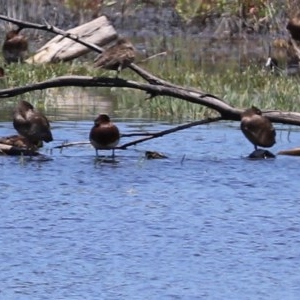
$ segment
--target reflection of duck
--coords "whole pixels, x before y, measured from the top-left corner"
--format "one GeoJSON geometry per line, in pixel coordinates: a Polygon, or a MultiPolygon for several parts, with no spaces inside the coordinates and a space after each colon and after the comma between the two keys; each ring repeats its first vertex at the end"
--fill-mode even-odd
{"type": "Polygon", "coordinates": [[[49,142],[53,140],[52,134],[51,132],[49,123],[47,119],[41,112],[35,111],[33,106],[29,102],[25,101],[20,101],[17,106],[14,113],[13,123],[14,127],[18,132],[18,133],[24,137],[33,145],[38,145],[42,141],[49,142]]]}
{"type": "Polygon", "coordinates": [[[22,27],[17,28],[19,29],[12,30],[8,32],[7,32],[5,40],[2,47],[2,51],[4,59],[7,63],[17,62],[21,62],[24,60],[26,53],[28,49],[28,45],[27,38],[24,36],[19,34],[19,33],[22,29],[22,27]]]}
{"type": "Polygon", "coordinates": [[[124,38],[118,38],[116,44],[109,48],[103,51],[95,60],[94,66],[97,67],[117,71],[117,78],[121,70],[127,67],[134,61],[135,55],[135,51],[134,47],[131,42],[124,38]]]}
{"type": "Polygon", "coordinates": [[[276,133],[274,128],[270,120],[262,115],[262,113],[259,109],[254,106],[244,111],[241,115],[241,122],[240,127],[242,131],[246,137],[254,146],[257,151],[257,146],[266,147],[271,147],[276,143],[275,139],[276,133]]]}
{"type": "Polygon", "coordinates": [[[120,135],[118,127],[111,122],[109,116],[105,114],[101,114],[95,119],[94,124],[90,132],[89,138],[91,143],[96,150],[96,154],[98,157],[98,150],[103,149],[112,149],[112,157],[114,157],[114,149],[112,148],[116,147],[119,141],[120,137],[120,135]]]}

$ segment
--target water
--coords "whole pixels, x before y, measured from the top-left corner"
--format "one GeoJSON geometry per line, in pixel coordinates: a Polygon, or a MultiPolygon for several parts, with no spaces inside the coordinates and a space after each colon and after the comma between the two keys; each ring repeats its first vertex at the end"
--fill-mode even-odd
{"type": "MultiPolygon", "coordinates": [[[[244,158],[252,151],[252,147],[239,130],[237,123],[221,123],[213,125],[196,127],[143,143],[124,151],[117,151],[116,163],[96,161],[94,151],[89,145],[67,148],[61,152],[56,149],[51,155],[47,149],[60,144],[68,137],[68,141],[82,141],[87,139],[91,121],[53,122],[54,143],[45,146],[44,153],[53,159],[46,161],[21,159],[17,157],[0,157],[1,178],[0,227],[0,299],[217,299],[298,299],[300,291],[300,257],[299,253],[300,233],[299,216],[300,212],[298,174],[299,158],[282,156],[266,161],[251,161],[244,158]],[[144,160],[145,150],[164,152],[169,158],[161,160],[144,160]]],[[[116,122],[122,133],[128,133],[140,130],[158,131],[169,128],[169,124],[150,120],[138,121],[116,122]]],[[[299,145],[299,132],[293,131],[289,138],[285,128],[279,128],[277,144],[272,148],[273,152],[299,145]]],[[[1,122],[0,136],[11,134],[13,130],[10,122],[1,122]]]]}

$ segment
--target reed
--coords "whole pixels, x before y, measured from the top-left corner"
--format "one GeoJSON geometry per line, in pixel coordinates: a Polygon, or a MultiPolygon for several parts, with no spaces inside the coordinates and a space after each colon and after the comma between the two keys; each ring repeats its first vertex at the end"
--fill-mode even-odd
{"type": "MultiPolygon", "coordinates": [[[[240,108],[246,108],[254,105],[263,110],[268,109],[276,109],[286,111],[300,111],[299,97],[300,93],[299,77],[277,76],[268,72],[264,69],[264,64],[249,60],[241,64],[239,60],[230,58],[226,55],[218,57],[213,63],[211,59],[211,53],[206,53],[196,46],[187,47],[188,41],[182,38],[166,41],[167,56],[162,56],[140,64],[144,68],[155,75],[178,85],[195,87],[205,92],[216,95],[231,105],[240,108]]],[[[100,94],[110,95],[117,99],[114,108],[117,114],[132,117],[170,118],[178,119],[191,120],[214,115],[216,114],[207,108],[178,99],[166,97],[156,97],[150,100],[145,100],[147,95],[143,92],[124,89],[114,88],[110,89],[98,89],[100,94]]],[[[114,76],[113,72],[93,68],[93,64],[86,61],[75,60],[70,63],[49,64],[45,65],[10,64],[6,68],[6,78],[1,82],[2,88],[20,86],[64,75],[114,76]]],[[[35,105],[41,103],[47,96],[46,91],[38,91],[15,98],[30,101],[35,105]],[[39,103],[34,102],[37,98],[39,103]]],[[[122,73],[121,77],[141,81],[139,77],[130,70],[126,69],[122,73]]],[[[155,39],[149,48],[157,49],[159,45],[155,39]]]]}

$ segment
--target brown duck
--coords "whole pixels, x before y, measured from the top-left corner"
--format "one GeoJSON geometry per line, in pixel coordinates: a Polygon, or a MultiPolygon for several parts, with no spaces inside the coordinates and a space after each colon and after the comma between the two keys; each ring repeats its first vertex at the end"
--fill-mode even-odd
{"type": "Polygon", "coordinates": [[[120,72],[120,71],[127,67],[134,61],[135,57],[135,49],[131,42],[124,38],[118,38],[116,44],[105,50],[95,59],[94,66],[97,67],[117,71],[117,78],[120,72]]]}
{"type": "MultiPolygon", "coordinates": [[[[0,144],[10,145],[11,146],[19,148],[28,148],[31,146],[32,146],[26,138],[22,136],[18,135],[11,135],[13,136],[1,137],[0,140],[0,144]]],[[[40,145],[36,145],[37,149],[39,146],[40,145]]]]}
{"type": "Polygon", "coordinates": [[[98,157],[98,150],[103,149],[112,149],[112,157],[114,157],[114,149],[112,148],[116,147],[119,141],[120,137],[120,133],[118,127],[111,122],[109,116],[106,114],[101,114],[95,119],[94,124],[90,132],[89,138],[91,143],[96,150],[96,154],[98,157]]]}
{"type": "Polygon", "coordinates": [[[8,32],[7,32],[5,40],[2,47],[2,51],[4,59],[6,63],[21,62],[23,62],[28,50],[28,42],[26,37],[18,33],[23,29],[20,26],[18,29],[12,30],[8,32]]]}
{"type": "Polygon", "coordinates": [[[288,22],[286,27],[290,33],[291,37],[295,40],[300,41],[300,13],[298,12],[294,17],[290,18],[288,22]]]}
{"type": "Polygon", "coordinates": [[[271,147],[276,143],[275,139],[276,133],[271,121],[267,118],[263,116],[261,110],[260,110],[254,106],[244,111],[241,115],[241,122],[240,126],[242,131],[246,137],[254,146],[256,151],[258,146],[263,147],[271,147]]]}
{"type": "Polygon", "coordinates": [[[50,142],[53,140],[52,134],[50,128],[49,122],[45,116],[41,112],[35,111],[33,106],[29,102],[21,100],[17,105],[14,114],[13,121],[13,125],[20,135],[24,137],[28,140],[30,144],[34,145],[38,145],[41,141],[50,142]]]}

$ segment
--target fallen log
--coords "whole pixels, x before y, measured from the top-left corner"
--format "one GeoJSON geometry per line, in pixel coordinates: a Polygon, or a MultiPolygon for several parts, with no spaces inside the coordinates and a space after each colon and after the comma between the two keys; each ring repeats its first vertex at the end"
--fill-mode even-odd
{"type": "Polygon", "coordinates": [[[280,150],[282,151],[278,152],[278,155],[283,155],[296,156],[300,156],[300,148],[292,148],[294,149],[280,150]]]}
{"type": "MultiPolygon", "coordinates": [[[[26,60],[26,62],[31,64],[38,63],[54,63],[62,61],[69,61],[73,59],[81,56],[92,50],[81,44],[76,41],[66,37],[62,35],[57,35],[42,47],[31,57],[26,60]]],[[[101,47],[111,42],[116,39],[118,35],[114,28],[110,23],[106,16],[102,16],[89,22],[69,30],[66,33],[66,35],[72,35],[85,42],[97,45],[101,47]]]]}

